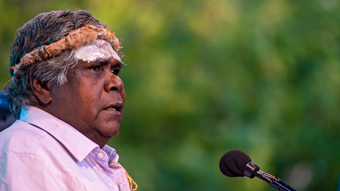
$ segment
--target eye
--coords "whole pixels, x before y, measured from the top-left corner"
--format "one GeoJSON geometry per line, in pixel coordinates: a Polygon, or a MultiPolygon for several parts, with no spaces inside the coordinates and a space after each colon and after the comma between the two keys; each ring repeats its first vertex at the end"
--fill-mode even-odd
{"type": "Polygon", "coordinates": [[[91,70],[97,71],[101,68],[100,67],[99,65],[95,65],[95,66],[90,67],[91,70]]]}
{"type": "Polygon", "coordinates": [[[118,68],[112,68],[111,71],[114,75],[118,75],[120,71],[120,69],[118,68]]]}

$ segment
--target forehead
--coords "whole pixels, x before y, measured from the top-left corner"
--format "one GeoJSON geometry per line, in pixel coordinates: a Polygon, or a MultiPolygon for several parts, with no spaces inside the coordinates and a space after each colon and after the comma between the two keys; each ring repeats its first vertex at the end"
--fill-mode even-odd
{"type": "Polygon", "coordinates": [[[81,60],[89,62],[93,62],[97,60],[103,60],[108,59],[113,57],[121,63],[121,59],[118,55],[113,49],[112,47],[107,41],[103,40],[97,40],[92,43],[86,46],[81,47],[75,51],[75,57],[79,60],[81,60]]]}

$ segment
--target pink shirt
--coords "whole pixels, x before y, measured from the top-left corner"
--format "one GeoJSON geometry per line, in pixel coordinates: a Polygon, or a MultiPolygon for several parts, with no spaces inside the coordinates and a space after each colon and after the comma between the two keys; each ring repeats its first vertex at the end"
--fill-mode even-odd
{"type": "Polygon", "coordinates": [[[107,145],[100,149],[98,145],[69,125],[46,112],[34,107],[29,107],[29,110],[22,110],[20,118],[10,127],[0,133],[0,191],[16,190],[21,191],[50,191],[68,190],[77,191],[90,191],[97,190],[104,191],[108,190],[115,191],[130,191],[124,169],[117,162],[119,157],[115,150],[107,145]]]}

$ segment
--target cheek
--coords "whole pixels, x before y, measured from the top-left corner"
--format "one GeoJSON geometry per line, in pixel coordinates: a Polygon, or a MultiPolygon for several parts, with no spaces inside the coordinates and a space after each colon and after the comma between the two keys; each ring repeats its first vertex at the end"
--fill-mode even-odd
{"type": "Polygon", "coordinates": [[[92,80],[84,80],[79,83],[79,89],[78,93],[82,100],[90,104],[93,103],[99,102],[101,98],[101,96],[103,89],[103,84],[102,80],[94,80],[90,79],[92,80]]]}

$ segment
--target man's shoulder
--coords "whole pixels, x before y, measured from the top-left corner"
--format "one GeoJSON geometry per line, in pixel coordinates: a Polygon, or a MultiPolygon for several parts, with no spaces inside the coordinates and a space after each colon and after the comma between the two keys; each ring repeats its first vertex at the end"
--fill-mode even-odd
{"type": "Polygon", "coordinates": [[[0,156],[6,152],[10,151],[20,153],[24,153],[28,154],[31,153],[35,153],[38,148],[37,145],[39,144],[40,140],[47,136],[46,132],[30,124],[20,120],[17,120],[9,127],[0,133],[0,156]]]}

